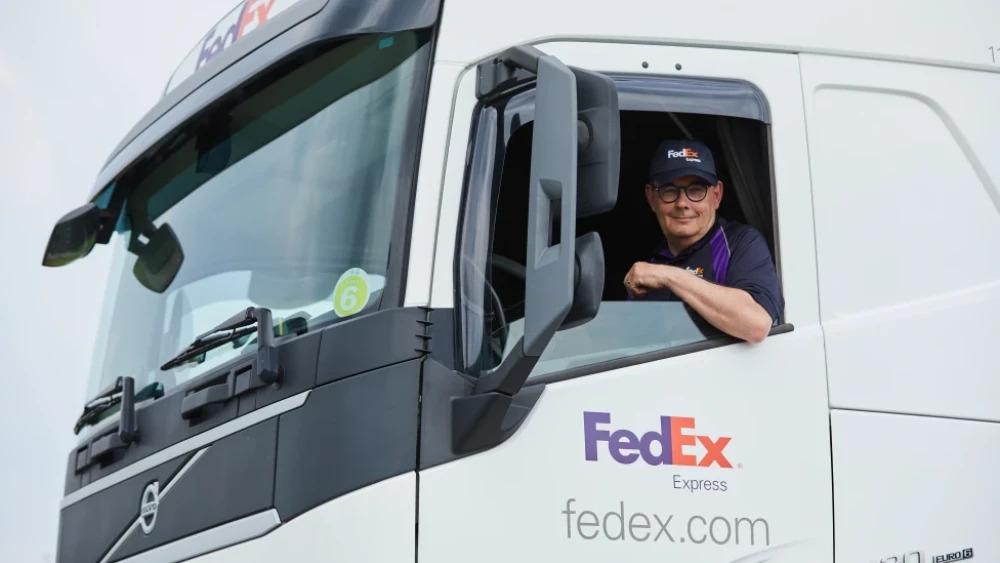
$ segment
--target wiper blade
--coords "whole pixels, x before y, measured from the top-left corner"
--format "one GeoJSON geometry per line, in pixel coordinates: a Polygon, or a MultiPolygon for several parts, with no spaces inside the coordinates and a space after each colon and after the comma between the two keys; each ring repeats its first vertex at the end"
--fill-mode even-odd
{"type": "Polygon", "coordinates": [[[199,363],[203,361],[205,353],[211,350],[230,342],[238,340],[246,336],[257,332],[257,327],[245,327],[215,334],[205,337],[200,337],[179,353],[161,366],[160,370],[167,370],[188,363],[199,363]]]}
{"type": "MultiPolygon", "coordinates": [[[[113,384],[98,394],[85,404],[84,409],[73,426],[74,434],[78,434],[85,427],[93,424],[100,420],[110,409],[121,403],[123,394],[121,378],[117,378],[113,384]]],[[[140,401],[162,397],[164,393],[163,383],[157,382],[152,382],[135,393],[135,400],[140,401]]]]}
{"type": "Polygon", "coordinates": [[[272,315],[270,309],[250,307],[238,313],[212,329],[199,336],[187,347],[161,366],[160,370],[168,370],[201,357],[208,351],[243,337],[254,332],[258,332],[259,378],[268,384],[276,381],[278,376],[277,353],[274,343],[272,315]],[[266,327],[263,331],[260,327],[266,327]]]}
{"type": "Polygon", "coordinates": [[[113,397],[96,397],[86,404],[83,411],[76,421],[73,428],[74,434],[78,434],[86,426],[95,423],[108,410],[121,402],[121,393],[113,397]]]}
{"type": "Polygon", "coordinates": [[[199,336],[186,348],[165,363],[160,369],[167,370],[203,355],[209,350],[240,339],[253,332],[257,332],[257,343],[256,358],[248,362],[244,359],[199,383],[200,387],[188,387],[182,400],[181,417],[187,420],[201,416],[209,406],[224,403],[236,397],[268,385],[277,384],[281,373],[278,350],[274,343],[274,330],[271,311],[266,308],[251,308],[244,310],[212,329],[199,336]]]}
{"type": "Polygon", "coordinates": [[[181,365],[201,356],[208,351],[257,331],[258,326],[247,326],[257,323],[255,308],[247,308],[208,331],[200,335],[182,351],[161,366],[160,370],[167,370],[181,365]]]}

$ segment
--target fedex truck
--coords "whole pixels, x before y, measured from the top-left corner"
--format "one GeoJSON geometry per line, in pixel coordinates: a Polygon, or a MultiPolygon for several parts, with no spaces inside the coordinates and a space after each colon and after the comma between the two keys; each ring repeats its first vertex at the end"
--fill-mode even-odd
{"type": "Polygon", "coordinates": [[[112,152],[85,204],[57,221],[43,263],[60,267],[95,251],[114,255],[86,399],[68,458],[58,537],[59,562],[379,561],[386,562],[635,561],[921,563],[1000,560],[1000,373],[993,352],[1000,322],[1000,4],[987,0],[961,3],[846,0],[825,6],[782,0],[695,3],[432,0],[245,0],[208,32],[171,77],[162,98],[112,152]],[[681,302],[628,300],[620,279],[663,238],[642,194],[650,158],[662,139],[699,139],[712,147],[725,189],[720,215],[758,228],[775,258],[786,307],[765,341],[749,344],[720,333],[681,302]]]}

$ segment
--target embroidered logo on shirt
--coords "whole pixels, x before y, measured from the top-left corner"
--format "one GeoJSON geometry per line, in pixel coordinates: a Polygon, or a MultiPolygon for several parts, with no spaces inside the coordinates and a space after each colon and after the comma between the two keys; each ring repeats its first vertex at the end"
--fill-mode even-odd
{"type": "Polygon", "coordinates": [[[694,268],[690,266],[685,267],[685,269],[688,272],[700,278],[704,278],[704,271],[703,267],[698,267],[694,268]]]}

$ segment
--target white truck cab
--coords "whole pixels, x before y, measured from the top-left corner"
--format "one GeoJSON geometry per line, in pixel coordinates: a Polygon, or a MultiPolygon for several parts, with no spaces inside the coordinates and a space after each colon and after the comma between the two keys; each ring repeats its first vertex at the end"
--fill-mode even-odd
{"type": "Polygon", "coordinates": [[[114,258],[77,447],[69,453],[57,555],[60,563],[182,561],[629,561],[933,563],[1000,560],[1000,374],[991,350],[1000,329],[1000,41],[996,3],[843,2],[824,8],[788,0],[686,4],[427,0],[245,0],[205,35],[171,78],[163,98],[111,154],[89,201],[56,224],[43,263],[61,267],[106,244],[114,258]],[[722,334],[681,302],[629,301],[620,280],[663,239],[642,193],[650,158],[660,140],[697,138],[712,147],[726,189],[720,215],[760,230],[774,257],[786,308],[766,340],[753,345],[722,334]]]}

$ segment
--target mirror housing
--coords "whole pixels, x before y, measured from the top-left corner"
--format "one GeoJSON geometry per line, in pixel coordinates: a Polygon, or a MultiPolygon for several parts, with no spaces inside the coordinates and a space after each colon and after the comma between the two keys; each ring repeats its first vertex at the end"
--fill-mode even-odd
{"type": "Polygon", "coordinates": [[[154,292],[161,293],[170,285],[176,276],[185,258],[180,243],[171,227],[165,223],[150,234],[145,244],[134,238],[129,248],[138,257],[133,268],[133,274],[142,285],[154,292]]]}
{"type": "Polygon", "coordinates": [[[93,203],[88,203],[62,216],[54,226],[45,251],[42,264],[48,267],[58,267],[66,265],[89,254],[96,243],[102,231],[106,226],[110,214],[102,210],[93,203]]]}
{"type": "Polygon", "coordinates": [[[571,67],[576,78],[577,88],[578,123],[577,192],[577,217],[588,217],[612,210],[616,204],[619,184],[620,160],[620,117],[617,90],[613,81],[607,76],[571,67]]]}
{"type": "MultiPolygon", "coordinates": [[[[604,75],[573,67],[567,67],[576,77],[577,125],[577,176],[578,180],[577,217],[587,217],[611,210],[616,205],[620,170],[620,117],[617,89],[613,80],[604,75]]],[[[543,81],[539,73],[539,60],[546,55],[535,47],[520,46],[511,48],[477,66],[477,98],[487,100],[529,83],[533,78],[539,86],[543,81]]],[[[541,110],[538,94],[546,86],[540,86],[534,94],[534,107],[526,111],[524,122],[536,120],[541,110]]]]}
{"type": "Polygon", "coordinates": [[[559,221],[559,243],[552,244],[556,215],[565,218],[575,218],[577,198],[577,132],[576,76],[555,57],[543,55],[537,61],[536,111],[531,152],[525,287],[526,291],[523,350],[526,355],[539,357],[572,306],[574,290],[576,221],[572,219],[559,221]]]}
{"type": "Polygon", "coordinates": [[[571,308],[559,330],[563,330],[585,324],[594,318],[598,312],[603,292],[605,276],[605,262],[602,242],[600,236],[597,232],[590,232],[577,238],[576,245],[575,260],[576,264],[574,298],[571,308]]]}

